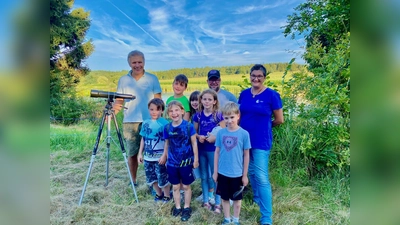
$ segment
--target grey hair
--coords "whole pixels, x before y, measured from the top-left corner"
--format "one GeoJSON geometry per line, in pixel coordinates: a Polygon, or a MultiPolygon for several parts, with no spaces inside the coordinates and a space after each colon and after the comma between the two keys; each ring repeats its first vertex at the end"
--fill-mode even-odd
{"type": "Polygon", "coordinates": [[[145,62],[145,57],[143,53],[141,51],[137,50],[132,50],[134,51],[129,52],[127,59],[129,65],[129,61],[130,57],[135,56],[141,56],[143,58],[143,62],[145,62]]]}

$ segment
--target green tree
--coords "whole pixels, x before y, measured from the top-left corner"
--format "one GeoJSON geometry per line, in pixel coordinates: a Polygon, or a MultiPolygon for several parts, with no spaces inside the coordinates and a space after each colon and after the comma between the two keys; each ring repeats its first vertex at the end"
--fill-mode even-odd
{"type": "Polygon", "coordinates": [[[82,8],[71,10],[74,0],[51,0],[50,3],[50,112],[55,116],[59,116],[61,109],[66,109],[69,117],[79,117],[80,113],[80,107],[69,107],[68,104],[75,101],[75,87],[79,82],[81,77],[85,75],[90,71],[83,61],[93,52],[94,48],[90,40],[86,42],[85,37],[86,33],[90,26],[89,12],[85,12],[82,8]]]}
{"type": "Polygon", "coordinates": [[[299,5],[294,13],[288,16],[288,23],[284,28],[284,35],[294,38],[298,35],[304,35],[306,42],[305,52],[302,56],[307,63],[308,72],[297,73],[289,81],[284,84],[284,96],[286,108],[297,115],[297,119],[302,120],[303,126],[309,126],[309,133],[302,135],[300,149],[306,157],[309,163],[310,173],[325,171],[331,169],[340,169],[349,168],[350,164],[350,0],[308,0],[307,2],[299,5]]]}

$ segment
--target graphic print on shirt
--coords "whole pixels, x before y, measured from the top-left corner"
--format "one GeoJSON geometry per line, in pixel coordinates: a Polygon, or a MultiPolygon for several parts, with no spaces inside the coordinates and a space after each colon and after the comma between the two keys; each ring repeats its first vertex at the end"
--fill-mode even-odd
{"type": "Polygon", "coordinates": [[[233,149],[233,148],[237,146],[238,141],[238,137],[232,136],[223,136],[223,144],[225,148],[228,152],[233,149]]]}
{"type": "Polygon", "coordinates": [[[142,128],[145,134],[144,143],[144,151],[145,156],[152,158],[155,157],[160,157],[162,154],[163,150],[163,146],[158,146],[159,141],[160,142],[162,135],[162,130],[159,130],[155,135],[156,138],[153,139],[149,137],[152,132],[152,128],[151,130],[149,123],[145,123],[142,128]]]}

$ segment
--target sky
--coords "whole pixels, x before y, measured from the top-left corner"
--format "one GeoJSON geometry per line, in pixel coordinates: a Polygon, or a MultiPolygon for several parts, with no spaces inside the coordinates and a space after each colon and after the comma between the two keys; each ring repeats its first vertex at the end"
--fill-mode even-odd
{"type": "Polygon", "coordinates": [[[296,58],[296,63],[304,63],[301,57],[305,40],[299,37],[294,40],[289,37],[284,38],[282,26],[286,25],[287,16],[293,13],[296,6],[306,1],[304,0],[249,0],[229,1],[219,0],[207,1],[147,0],[143,1],[101,0],[95,1],[75,0],[74,8],[81,7],[90,12],[91,26],[86,36],[88,40],[91,39],[95,47],[95,51],[86,61],[88,67],[92,70],[100,70],[117,71],[130,69],[126,58],[129,52],[136,49],[142,51],[145,55],[145,69],[156,71],[184,68],[242,65],[261,63],[289,62],[291,58],[296,58]]]}

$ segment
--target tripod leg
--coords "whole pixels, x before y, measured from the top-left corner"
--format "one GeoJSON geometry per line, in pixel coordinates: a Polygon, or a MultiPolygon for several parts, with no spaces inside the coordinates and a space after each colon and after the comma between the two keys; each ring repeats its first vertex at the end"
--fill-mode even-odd
{"type": "Polygon", "coordinates": [[[128,174],[128,176],[130,180],[132,188],[133,191],[136,199],[136,202],[139,203],[136,191],[134,184],[129,167],[128,162],[126,155],[126,150],[125,152],[124,144],[122,138],[114,112],[112,112],[112,118],[113,116],[115,126],[121,149],[124,159],[127,168],[128,174]]]}
{"type": "Polygon", "coordinates": [[[110,149],[111,133],[110,129],[111,127],[111,120],[110,115],[108,115],[106,116],[107,124],[107,137],[106,144],[107,148],[106,157],[106,177],[105,186],[109,185],[108,184],[109,166],[110,149]]]}
{"type": "Polygon", "coordinates": [[[84,195],[88,181],[93,164],[97,151],[103,128],[106,117],[106,113],[104,111],[102,119],[97,136],[94,148],[92,154],[88,171],[86,177],[85,183],[84,184],[79,202],[79,206],[81,205],[84,195]]]}

